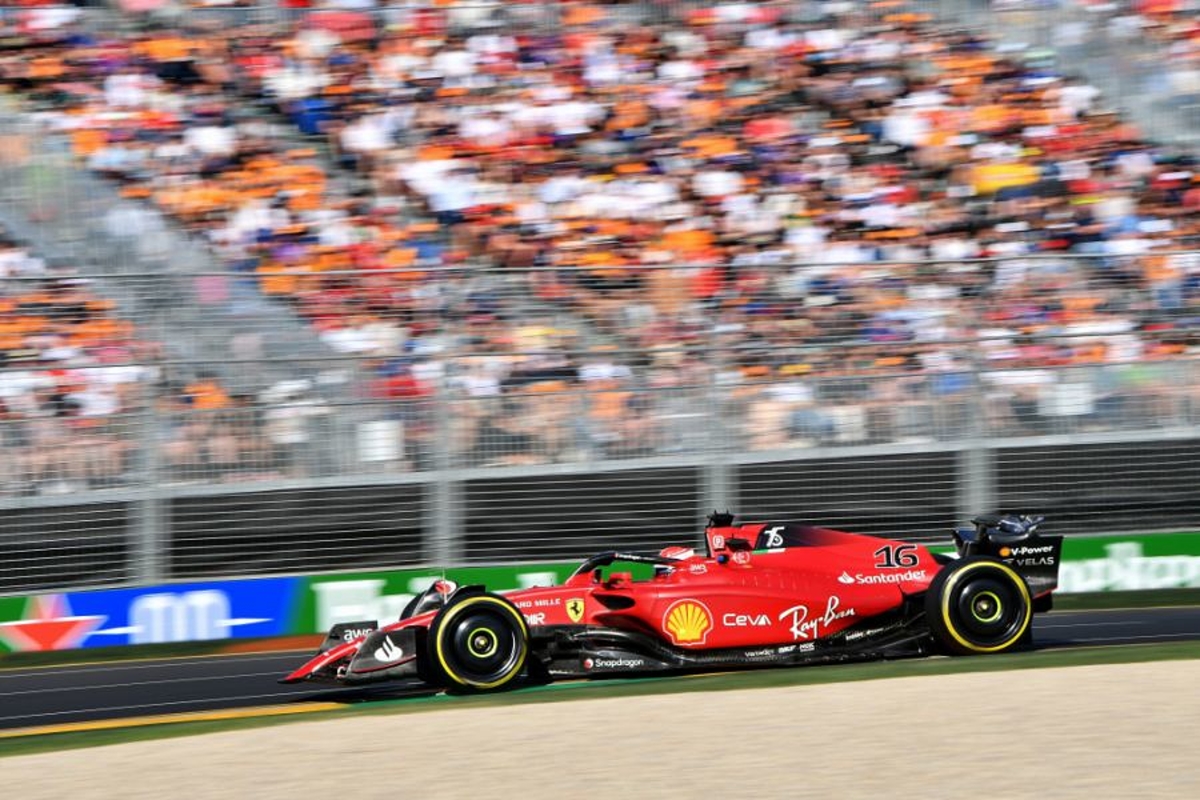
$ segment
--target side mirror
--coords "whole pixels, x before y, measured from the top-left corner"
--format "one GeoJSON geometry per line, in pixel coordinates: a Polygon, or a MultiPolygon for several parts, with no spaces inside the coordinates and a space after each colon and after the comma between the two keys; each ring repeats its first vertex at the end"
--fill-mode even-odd
{"type": "Polygon", "coordinates": [[[747,539],[736,537],[731,537],[726,539],[726,547],[733,551],[749,551],[753,549],[752,543],[747,539]]]}

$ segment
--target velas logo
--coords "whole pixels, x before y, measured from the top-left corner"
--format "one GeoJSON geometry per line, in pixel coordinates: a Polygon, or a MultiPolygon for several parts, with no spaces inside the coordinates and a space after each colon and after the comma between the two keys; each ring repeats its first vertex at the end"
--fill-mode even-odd
{"type": "Polygon", "coordinates": [[[669,635],[673,643],[679,645],[703,644],[712,626],[712,614],[702,602],[690,599],[677,601],[669,606],[663,617],[663,628],[669,635]]]}
{"type": "Polygon", "coordinates": [[[14,651],[51,651],[75,648],[108,618],[102,615],[75,616],[65,594],[32,596],[27,603],[22,620],[0,623],[0,639],[14,651]]]}

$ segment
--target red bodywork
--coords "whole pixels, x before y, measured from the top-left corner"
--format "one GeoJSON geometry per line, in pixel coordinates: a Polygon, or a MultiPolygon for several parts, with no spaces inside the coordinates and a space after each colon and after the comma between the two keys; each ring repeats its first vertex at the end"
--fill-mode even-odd
{"type": "Polygon", "coordinates": [[[928,551],[917,546],[829,530],[809,529],[820,545],[756,550],[728,548],[730,540],[754,541],[770,526],[757,524],[707,530],[710,554],[682,559],[674,569],[644,581],[634,581],[625,573],[613,573],[600,584],[589,575],[577,575],[560,587],[519,591],[508,595],[532,625],[588,624],[655,634],[673,646],[700,649],[782,644],[820,639],[858,621],[898,607],[905,595],[924,591],[940,566],[928,551]],[[880,567],[884,551],[899,549],[916,561],[909,567],[880,567]]]}
{"type": "MultiPolygon", "coordinates": [[[[561,586],[516,590],[505,595],[524,615],[533,635],[542,626],[595,626],[657,637],[667,647],[696,651],[816,642],[864,620],[900,608],[906,596],[925,592],[942,564],[923,546],[807,526],[773,526],[765,522],[706,529],[707,554],[691,554],[683,548],[673,548],[677,560],[647,580],[633,580],[629,573],[613,572],[600,581],[591,571],[574,575],[561,586]]],[[[290,681],[305,679],[352,657],[366,637],[357,637],[319,655],[284,679],[290,681]]],[[[411,628],[428,628],[437,612],[431,611],[379,628],[385,632],[411,628]]]]}

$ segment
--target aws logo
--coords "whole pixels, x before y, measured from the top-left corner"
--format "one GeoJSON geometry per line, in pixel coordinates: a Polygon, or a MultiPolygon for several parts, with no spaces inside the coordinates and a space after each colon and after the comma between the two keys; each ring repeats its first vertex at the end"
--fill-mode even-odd
{"type": "Polygon", "coordinates": [[[707,636],[713,625],[711,612],[704,604],[695,600],[686,599],[677,601],[668,607],[663,618],[663,627],[670,637],[673,643],[679,645],[701,645],[705,643],[707,636]]]}

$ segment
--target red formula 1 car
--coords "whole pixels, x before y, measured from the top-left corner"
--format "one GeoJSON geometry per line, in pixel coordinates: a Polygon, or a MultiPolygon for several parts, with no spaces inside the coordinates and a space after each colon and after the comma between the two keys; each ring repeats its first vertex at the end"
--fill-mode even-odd
{"type": "Polygon", "coordinates": [[[1029,639],[1032,614],[1049,609],[1057,583],[1062,537],[1038,535],[1039,517],[991,516],[974,520],[975,528],[955,531],[956,554],[939,554],[919,545],[797,524],[737,523],[729,514],[713,514],[705,531],[706,553],[671,547],[653,556],[608,551],[584,561],[563,585],[497,594],[440,580],[411,602],[399,621],[380,626],[375,620],[334,625],[318,654],[282,681],[328,680],[350,685],[413,677],[435,686],[472,691],[497,690],[525,675],[532,679],[812,663],[933,653],[972,654],[1004,652],[1029,639]],[[628,572],[604,570],[623,563],[653,564],[653,577],[635,581],[628,572]]]}

